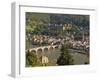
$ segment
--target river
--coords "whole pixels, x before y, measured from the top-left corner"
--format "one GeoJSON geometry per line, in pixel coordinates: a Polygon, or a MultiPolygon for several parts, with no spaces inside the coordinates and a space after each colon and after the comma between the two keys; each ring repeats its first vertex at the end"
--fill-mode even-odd
{"type": "MultiPolygon", "coordinates": [[[[69,52],[71,54],[74,61],[73,60],[74,65],[78,65],[82,64],[89,63],[89,56],[86,54],[76,52],[75,53],[73,49],[70,49],[69,52]]],[[[48,57],[49,61],[51,64],[50,63],[51,66],[56,65],[57,59],[60,55],[60,53],[61,53],[59,49],[53,49],[55,50],[45,51],[45,55],[48,57]]]]}

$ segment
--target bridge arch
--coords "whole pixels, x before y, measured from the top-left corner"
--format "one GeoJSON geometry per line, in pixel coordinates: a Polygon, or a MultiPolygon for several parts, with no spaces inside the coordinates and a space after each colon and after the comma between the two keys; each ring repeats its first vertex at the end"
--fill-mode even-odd
{"type": "Polygon", "coordinates": [[[54,49],[51,45],[49,48],[49,50],[53,50],[54,49]]]}
{"type": "Polygon", "coordinates": [[[44,52],[48,51],[48,48],[46,48],[48,47],[44,48],[44,52]]]}
{"type": "Polygon", "coordinates": [[[32,53],[36,53],[36,50],[31,50],[32,53]]]}
{"type": "Polygon", "coordinates": [[[42,51],[42,48],[38,48],[40,49],[37,49],[37,53],[42,53],[43,49],[42,51]]]}
{"type": "Polygon", "coordinates": [[[58,49],[59,47],[60,46],[55,46],[55,49],[58,49]]]}

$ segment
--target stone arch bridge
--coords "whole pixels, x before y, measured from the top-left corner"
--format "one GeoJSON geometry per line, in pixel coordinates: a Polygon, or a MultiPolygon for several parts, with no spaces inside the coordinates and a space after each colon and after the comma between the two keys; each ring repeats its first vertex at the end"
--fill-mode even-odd
{"type": "Polygon", "coordinates": [[[40,52],[45,53],[45,49],[46,50],[48,51],[52,49],[53,50],[57,48],[61,48],[61,45],[50,45],[46,46],[42,46],[29,49],[29,52],[33,52],[38,53],[38,51],[42,51],[40,52]]]}

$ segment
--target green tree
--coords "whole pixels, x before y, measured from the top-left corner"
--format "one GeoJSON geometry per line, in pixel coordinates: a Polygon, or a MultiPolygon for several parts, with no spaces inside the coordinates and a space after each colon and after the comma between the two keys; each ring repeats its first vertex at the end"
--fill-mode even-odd
{"type": "Polygon", "coordinates": [[[26,54],[26,66],[30,67],[29,66],[31,67],[36,66],[39,64],[38,61],[37,57],[33,52],[29,52],[29,50],[26,54]]]}
{"type": "Polygon", "coordinates": [[[68,46],[66,45],[62,45],[61,51],[61,55],[60,56],[57,60],[57,64],[60,65],[72,65],[73,63],[72,55],[69,53],[68,46]]]}

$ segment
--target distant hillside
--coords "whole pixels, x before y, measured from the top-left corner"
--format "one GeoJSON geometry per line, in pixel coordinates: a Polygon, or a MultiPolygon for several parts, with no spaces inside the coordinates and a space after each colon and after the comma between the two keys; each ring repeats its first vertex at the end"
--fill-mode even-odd
{"type": "Polygon", "coordinates": [[[41,28],[45,26],[46,29],[47,26],[46,25],[50,24],[48,23],[54,24],[52,23],[60,24],[64,24],[69,23],[75,25],[81,30],[83,30],[89,34],[89,15],[82,15],[68,14],[57,14],[43,13],[37,13],[27,12],[26,15],[26,28],[27,32],[31,32],[34,31],[35,28],[39,28],[37,30],[43,29],[41,28]]]}

